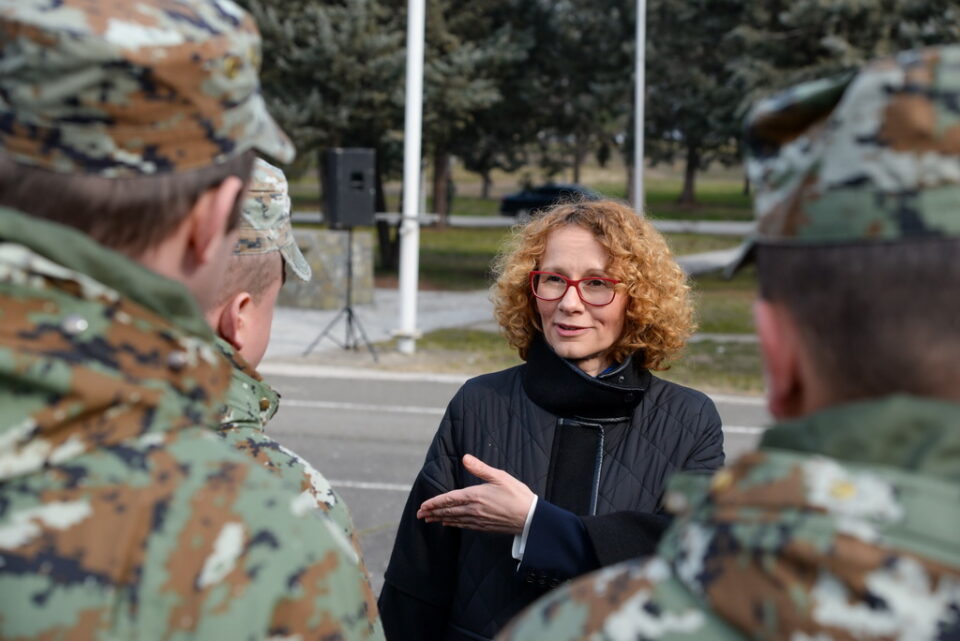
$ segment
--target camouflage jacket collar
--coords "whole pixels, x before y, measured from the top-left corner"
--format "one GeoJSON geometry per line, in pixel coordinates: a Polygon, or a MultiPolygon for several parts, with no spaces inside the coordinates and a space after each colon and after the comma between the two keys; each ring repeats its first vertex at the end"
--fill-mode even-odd
{"type": "MultiPolygon", "coordinates": [[[[680,473],[671,480],[665,499],[666,508],[679,517],[658,548],[658,555],[673,564],[680,579],[695,593],[708,595],[714,608],[722,609],[731,586],[716,579],[717,572],[702,572],[697,568],[716,567],[745,558],[764,558],[763,568],[790,558],[794,568],[831,568],[843,577],[855,576],[866,558],[878,572],[889,570],[897,556],[908,555],[932,576],[960,576],[960,487],[956,470],[960,462],[960,404],[901,396],[836,407],[771,429],[756,452],[749,453],[711,477],[680,473]]],[[[750,583],[740,575],[740,585],[750,583]]]]}
{"type": "Polygon", "coordinates": [[[91,278],[161,316],[185,332],[211,342],[214,335],[193,297],[181,284],[159,275],[124,256],[97,243],[85,234],[66,226],[34,218],[17,211],[0,207],[0,241],[19,244],[63,267],[91,278]]]}
{"type": "Polygon", "coordinates": [[[761,442],[761,449],[774,449],[817,454],[852,463],[893,467],[954,482],[960,481],[960,404],[901,395],[830,408],[801,419],[780,424],[767,431],[761,442]]]}
{"type": "Polygon", "coordinates": [[[226,341],[218,336],[215,342],[220,351],[233,365],[230,388],[221,415],[221,425],[252,427],[262,431],[278,409],[280,396],[238,352],[226,341]]]}
{"type": "Polygon", "coordinates": [[[128,462],[146,447],[161,445],[180,429],[213,424],[229,384],[230,367],[206,338],[212,333],[190,331],[206,325],[187,295],[186,291],[59,226],[35,222],[4,210],[0,216],[0,397],[4,398],[0,426],[0,480],[21,476],[46,467],[69,466],[71,461],[93,450],[128,462]],[[152,306],[138,303],[129,293],[143,283],[138,299],[155,291],[162,301],[152,306]],[[173,324],[164,316],[164,300],[182,313],[173,324]],[[68,256],[62,264],[53,257],[68,256]]]}
{"type": "MultiPolygon", "coordinates": [[[[665,503],[678,517],[661,542],[657,552],[692,599],[709,604],[711,612],[750,639],[844,638],[873,639],[942,639],[936,631],[940,623],[955,622],[960,583],[960,484],[892,466],[862,465],[817,455],[784,450],[765,449],[748,453],[710,478],[681,473],[672,479],[665,503]]],[[[705,632],[696,638],[730,638],[705,632]]]]}

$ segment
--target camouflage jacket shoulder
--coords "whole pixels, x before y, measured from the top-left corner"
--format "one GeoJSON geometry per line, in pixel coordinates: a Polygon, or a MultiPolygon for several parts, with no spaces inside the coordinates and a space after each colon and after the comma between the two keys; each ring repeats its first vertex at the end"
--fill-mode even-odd
{"type": "Polygon", "coordinates": [[[271,635],[334,636],[357,639],[382,638],[374,603],[365,595],[363,577],[352,553],[330,523],[305,517],[295,501],[285,501],[278,480],[223,444],[205,425],[213,426],[230,380],[230,366],[213,348],[211,333],[185,290],[68,229],[0,209],[0,349],[0,638],[116,639],[259,638],[271,635]]]}
{"type": "Polygon", "coordinates": [[[325,477],[307,461],[296,453],[282,445],[265,432],[267,423],[278,410],[280,396],[230,344],[218,337],[215,344],[233,365],[232,378],[217,433],[235,448],[254,459],[264,468],[285,481],[306,509],[323,511],[335,523],[351,543],[358,557],[362,559],[360,544],[347,506],[325,477]]]}
{"type": "MultiPolygon", "coordinates": [[[[504,632],[503,639],[811,639],[866,639],[941,640],[960,632],[960,498],[960,487],[948,478],[904,465],[853,462],[767,446],[708,478],[679,475],[665,498],[668,508],[680,515],[662,542],[654,559],[620,564],[581,579],[540,601],[504,632]]],[[[909,407],[906,414],[923,415],[931,430],[960,424],[960,407],[930,408],[909,407]],[[930,418],[935,414],[943,420],[937,425],[930,418]]],[[[882,403],[871,409],[901,418],[905,415],[882,403]]],[[[878,441],[885,439],[885,425],[874,425],[878,441]]],[[[817,432],[809,424],[807,428],[806,439],[817,432]]],[[[813,439],[812,449],[826,445],[813,439]]]]}
{"type": "Polygon", "coordinates": [[[220,424],[224,426],[243,427],[263,431],[269,421],[278,411],[280,396],[240,354],[226,341],[220,337],[216,337],[215,344],[219,351],[232,365],[230,386],[227,393],[225,405],[221,410],[220,424]]]}

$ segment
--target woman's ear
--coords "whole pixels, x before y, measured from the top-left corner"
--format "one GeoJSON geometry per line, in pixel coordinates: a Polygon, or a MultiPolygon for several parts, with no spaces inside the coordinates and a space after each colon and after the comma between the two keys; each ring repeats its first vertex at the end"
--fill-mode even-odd
{"type": "Polygon", "coordinates": [[[802,415],[807,404],[808,387],[804,378],[801,351],[803,347],[795,324],[789,313],[782,305],[759,298],[754,304],[753,311],[762,354],[764,378],[768,408],[772,415],[779,420],[794,418],[802,415]]]}
{"type": "Polygon", "coordinates": [[[248,323],[246,315],[252,303],[252,298],[248,292],[242,291],[228,298],[221,312],[217,325],[217,331],[220,336],[233,346],[235,350],[239,351],[246,345],[247,339],[248,323]]]}

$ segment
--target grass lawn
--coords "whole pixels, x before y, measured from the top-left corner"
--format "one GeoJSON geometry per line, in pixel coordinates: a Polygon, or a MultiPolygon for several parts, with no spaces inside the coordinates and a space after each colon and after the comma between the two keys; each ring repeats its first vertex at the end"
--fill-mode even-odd
{"type": "MultiPolygon", "coordinates": [[[[753,219],[750,197],[742,193],[742,184],[728,179],[719,180],[703,178],[698,180],[696,192],[698,203],[691,206],[676,203],[683,186],[680,178],[648,178],[645,183],[647,213],[652,217],[664,219],[685,220],[725,220],[748,221],[753,219]]],[[[597,191],[612,198],[624,199],[626,195],[624,184],[618,183],[600,183],[588,185],[597,191]]]]}
{"type": "Polygon", "coordinates": [[[442,353],[449,367],[457,367],[467,373],[479,374],[501,370],[522,363],[518,354],[510,348],[505,339],[497,333],[486,331],[458,328],[436,330],[425,334],[417,343],[418,353],[428,353],[435,352],[442,353]]]}
{"type": "Polygon", "coordinates": [[[698,331],[706,333],[751,334],[755,331],[752,316],[752,307],[757,287],[755,269],[751,267],[743,270],[734,278],[728,281],[719,275],[707,275],[696,278],[692,283],[698,331]]]}
{"type": "MultiPolygon", "coordinates": [[[[508,228],[448,228],[443,231],[425,226],[420,232],[419,278],[424,288],[445,290],[466,291],[486,288],[492,283],[491,264],[510,232],[508,228]]],[[[395,273],[378,266],[376,273],[378,277],[393,277],[395,273]]]]}
{"type": "Polygon", "coordinates": [[[667,370],[654,373],[662,378],[697,389],[710,392],[760,394],[763,390],[763,380],[760,363],[759,345],[755,343],[740,343],[705,341],[689,343],[679,359],[667,370]]]}
{"type": "Polygon", "coordinates": [[[703,234],[683,233],[669,233],[664,235],[674,255],[678,256],[737,247],[741,240],[737,237],[703,234]]]}

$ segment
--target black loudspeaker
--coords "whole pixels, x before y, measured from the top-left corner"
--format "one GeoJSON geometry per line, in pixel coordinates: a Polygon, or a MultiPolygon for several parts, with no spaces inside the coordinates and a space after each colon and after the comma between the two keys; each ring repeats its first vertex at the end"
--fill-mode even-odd
{"type": "Polygon", "coordinates": [[[333,148],[326,150],[324,157],[323,187],[324,195],[324,217],[330,227],[339,229],[360,226],[372,226],[374,222],[375,198],[375,150],[368,148],[333,148]]]}

